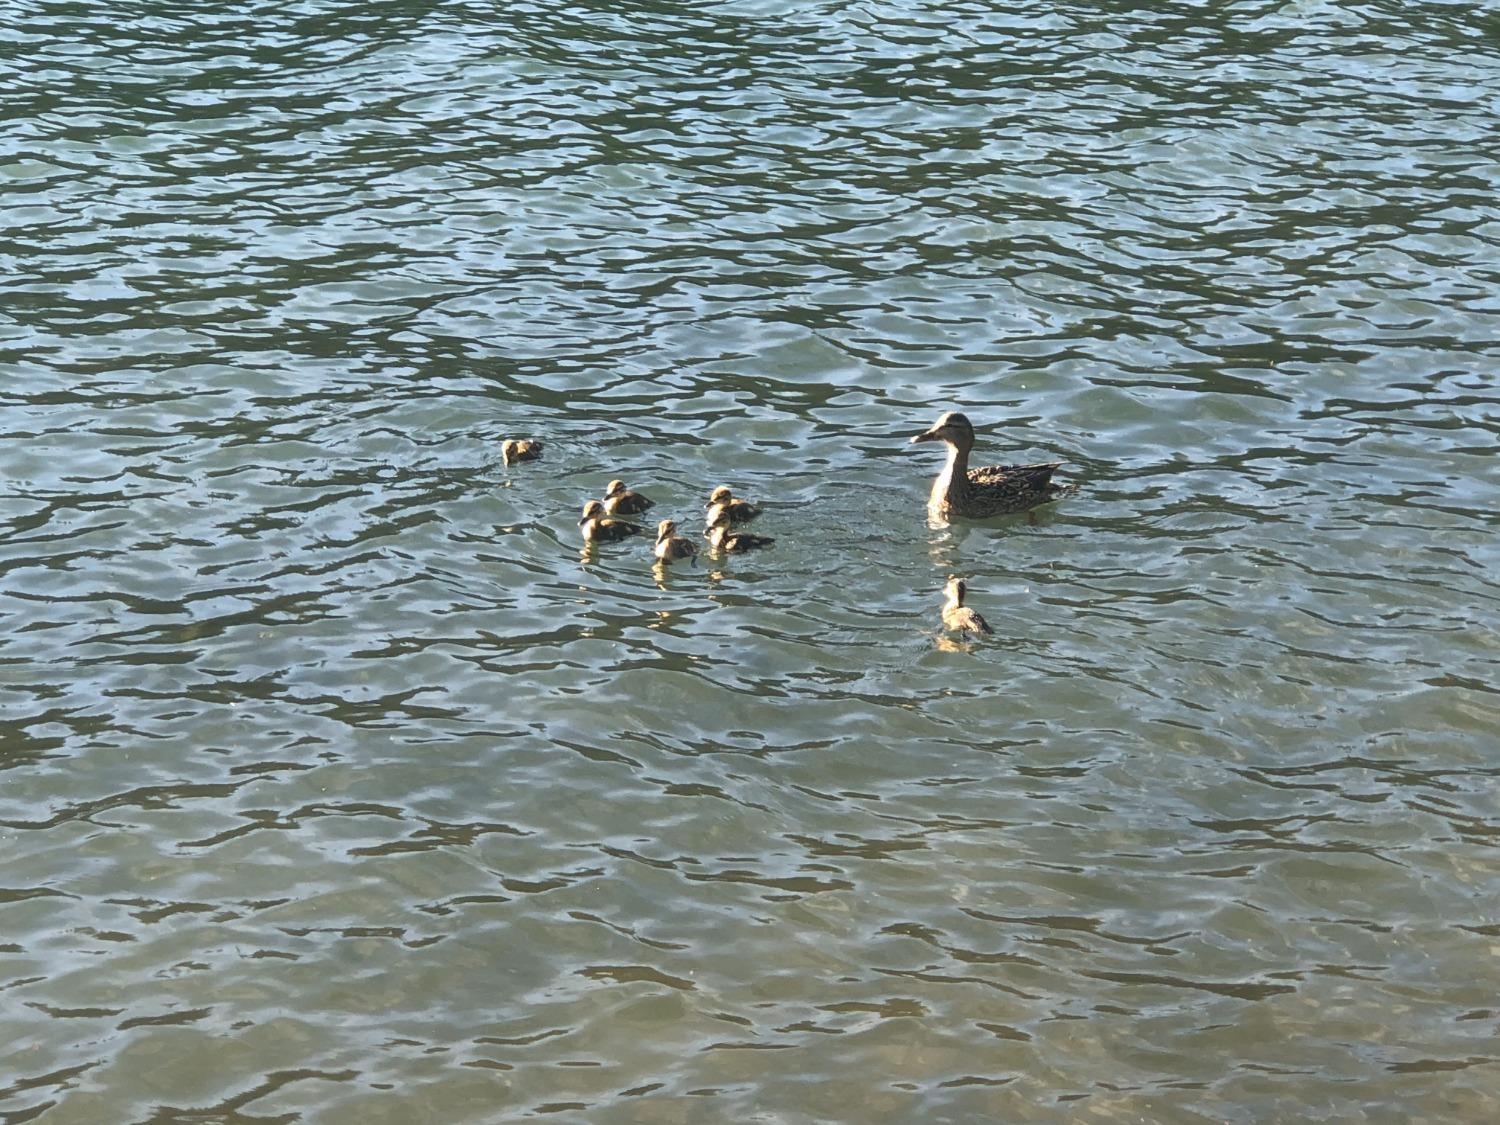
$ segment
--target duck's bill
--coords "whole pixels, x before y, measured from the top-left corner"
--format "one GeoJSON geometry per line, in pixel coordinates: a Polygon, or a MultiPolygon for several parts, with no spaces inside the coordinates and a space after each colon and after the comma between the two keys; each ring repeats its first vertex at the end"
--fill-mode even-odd
{"type": "Polygon", "coordinates": [[[588,516],[582,516],[578,521],[578,526],[582,526],[592,517],[588,516]]]}
{"type": "Polygon", "coordinates": [[[941,440],[941,436],[935,428],[932,428],[912,436],[909,439],[909,443],[916,443],[941,440]]]}

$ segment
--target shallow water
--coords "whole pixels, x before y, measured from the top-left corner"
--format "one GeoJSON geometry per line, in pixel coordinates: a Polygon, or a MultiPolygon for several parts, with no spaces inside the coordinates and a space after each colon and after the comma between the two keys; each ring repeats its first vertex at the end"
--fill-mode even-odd
{"type": "Polygon", "coordinates": [[[3,449],[0,975],[4,1122],[490,1122],[543,1114],[593,1122],[1490,1120],[1500,1113],[1496,547],[1500,237],[1500,22],[1466,5],[843,5],[784,3],[252,5],[227,15],[188,5],[11,5],[0,342],[3,449]],[[644,543],[579,554],[578,508],[619,474],[690,525],[714,483],[764,500],[771,552],[654,572],[644,543]],[[1081,493],[1035,517],[929,528],[921,508],[938,453],[905,438],[956,406],[981,425],[979,459],[1062,458],[1081,493]],[[960,572],[997,636],[969,644],[938,635],[940,587],[960,572]],[[505,468],[497,442],[522,433],[549,439],[544,461],[505,468]]]}

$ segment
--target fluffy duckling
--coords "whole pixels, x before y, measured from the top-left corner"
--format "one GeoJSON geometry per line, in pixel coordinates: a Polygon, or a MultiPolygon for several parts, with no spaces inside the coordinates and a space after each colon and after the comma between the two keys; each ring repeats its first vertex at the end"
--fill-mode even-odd
{"type": "Polygon", "coordinates": [[[611,542],[620,540],[643,532],[645,528],[624,520],[607,517],[603,504],[597,500],[591,500],[584,507],[582,516],[579,521],[585,543],[600,541],[611,542]]]}
{"type": "Polygon", "coordinates": [[[729,522],[733,524],[742,524],[750,522],[761,514],[761,510],[750,502],[733,496],[729,487],[721,485],[712,491],[707,506],[707,522],[710,526],[715,522],[717,513],[721,510],[727,514],[729,522]]]}
{"type": "Polygon", "coordinates": [[[706,534],[713,548],[718,551],[727,552],[741,552],[768,547],[775,543],[775,538],[744,533],[736,533],[731,530],[732,519],[727,510],[719,505],[712,513],[706,534]]]}
{"type": "Polygon", "coordinates": [[[538,459],[542,456],[543,444],[540,440],[532,439],[508,439],[501,444],[501,452],[505,464],[510,465],[518,462],[538,459]]]}
{"type": "Polygon", "coordinates": [[[614,479],[608,483],[603,503],[606,513],[613,514],[626,515],[643,513],[653,506],[654,502],[647,497],[626,487],[622,480],[614,479]]]}
{"type": "Polygon", "coordinates": [[[993,631],[982,616],[977,611],[963,605],[967,585],[961,578],[954,576],[949,578],[945,586],[946,601],[942,609],[942,618],[945,628],[950,630],[990,635],[993,631]]]}
{"type": "Polygon", "coordinates": [[[697,551],[695,544],[686,538],[674,535],[677,525],[672,519],[664,519],[659,523],[654,550],[655,558],[664,563],[694,556],[697,551]]]}
{"type": "Polygon", "coordinates": [[[936,519],[954,517],[982,518],[1024,511],[1072,493],[1077,487],[1051,484],[1051,476],[1062,462],[968,468],[968,458],[975,441],[973,426],[963,413],[950,412],[942,415],[929,429],[910,438],[911,443],[941,441],[948,446],[947,462],[932,486],[928,504],[929,514],[936,519]]]}

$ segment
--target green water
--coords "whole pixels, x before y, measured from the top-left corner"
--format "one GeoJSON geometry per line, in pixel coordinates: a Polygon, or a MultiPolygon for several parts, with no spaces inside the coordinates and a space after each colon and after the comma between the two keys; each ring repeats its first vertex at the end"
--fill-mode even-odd
{"type": "Polygon", "coordinates": [[[1496,513],[1500,422],[1500,22],[1469,4],[779,4],[7,4],[3,68],[0,647],[0,1118],[9,1123],[488,1123],[542,1116],[589,1122],[1486,1122],[1500,1113],[1496,513]],[[763,502],[771,551],[655,572],[643,542],[580,555],[578,510],[620,475],[691,530],[717,483],[763,502]],[[941,458],[905,438],[959,408],[981,429],[976,461],[1061,459],[1080,493],[1035,517],[931,528],[922,507],[941,458]],[[996,636],[957,644],[937,627],[943,580],[960,573],[996,636]],[[505,468],[501,438],[544,437],[543,461],[505,468]]]}

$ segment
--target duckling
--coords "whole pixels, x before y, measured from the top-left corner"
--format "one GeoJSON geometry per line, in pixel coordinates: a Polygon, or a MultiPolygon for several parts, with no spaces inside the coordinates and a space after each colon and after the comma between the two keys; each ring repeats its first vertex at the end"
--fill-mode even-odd
{"type": "Polygon", "coordinates": [[[947,463],[933,484],[928,503],[929,514],[936,519],[954,517],[984,518],[1023,511],[1076,492],[1076,486],[1053,484],[1050,478],[1061,462],[1006,466],[989,466],[969,470],[968,458],[975,440],[972,424],[963,413],[950,412],[942,415],[931,428],[910,438],[910,442],[942,441],[948,445],[947,463]]]}
{"type": "Polygon", "coordinates": [[[603,502],[606,513],[626,515],[643,513],[654,505],[654,501],[643,495],[627,488],[622,480],[616,479],[608,483],[603,502]]]}
{"type": "Polygon", "coordinates": [[[963,605],[967,585],[961,578],[954,576],[949,578],[945,586],[946,600],[942,610],[942,620],[946,629],[963,632],[970,632],[988,635],[994,633],[982,616],[976,611],[963,605]]]}
{"type": "Polygon", "coordinates": [[[501,451],[504,463],[508,465],[518,462],[538,459],[542,456],[543,444],[540,440],[532,439],[509,439],[502,442],[501,451]]]}
{"type": "Polygon", "coordinates": [[[659,523],[654,552],[655,556],[662,563],[695,556],[697,552],[696,545],[689,539],[675,535],[677,523],[670,519],[664,519],[659,523]]]}
{"type": "Polygon", "coordinates": [[[750,522],[761,514],[761,509],[744,499],[734,498],[729,487],[720,485],[712,491],[707,506],[707,523],[712,526],[716,517],[716,511],[720,509],[727,513],[729,522],[733,524],[741,524],[750,522]]]}
{"type": "Polygon", "coordinates": [[[744,533],[732,533],[731,528],[732,519],[727,509],[722,506],[716,506],[705,534],[715,550],[726,552],[740,552],[769,547],[775,543],[775,538],[744,533]]]}
{"type": "Polygon", "coordinates": [[[592,543],[598,541],[618,541],[634,535],[643,533],[645,529],[638,525],[627,521],[608,517],[602,503],[597,500],[590,500],[584,507],[582,516],[579,521],[585,543],[592,543]]]}

